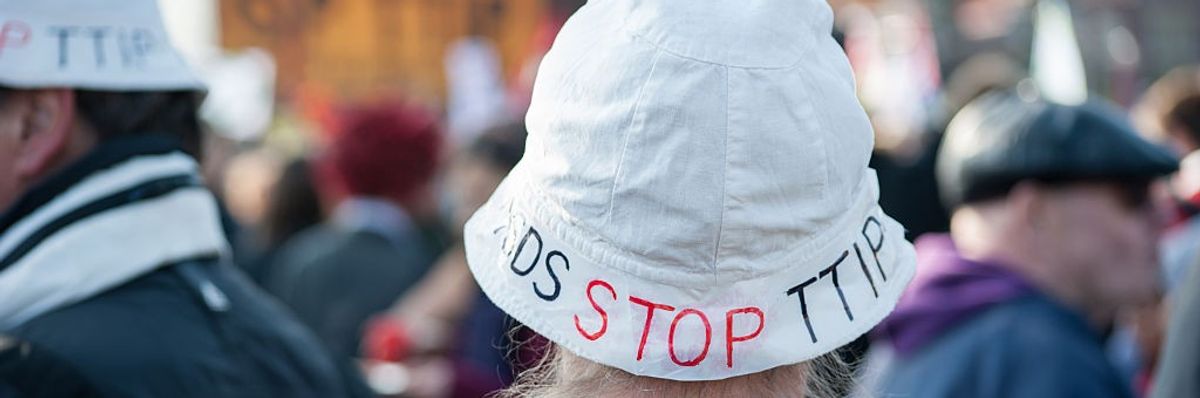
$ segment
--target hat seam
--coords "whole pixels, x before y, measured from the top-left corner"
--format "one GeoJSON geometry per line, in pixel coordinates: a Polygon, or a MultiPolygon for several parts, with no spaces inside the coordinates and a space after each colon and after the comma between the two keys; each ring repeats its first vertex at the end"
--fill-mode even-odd
{"type": "MultiPolygon", "coordinates": [[[[817,108],[810,96],[815,93],[815,86],[806,74],[802,73],[797,75],[804,83],[805,88],[809,95],[799,96],[806,102],[809,111],[816,120],[818,131],[823,131],[829,133],[833,133],[834,131],[827,122],[826,116],[815,111],[817,108]]],[[[822,154],[823,162],[821,163],[825,173],[825,183],[819,191],[819,200],[822,204],[828,201],[828,196],[825,188],[829,187],[832,183],[832,173],[831,168],[828,163],[830,158],[824,137],[819,134],[814,137],[820,141],[818,147],[822,154]]],[[[852,193],[856,193],[861,190],[861,186],[856,186],[852,193]]],[[[831,226],[833,222],[826,222],[825,227],[831,226]]],[[[858,180],[860,184],[862,180],[861,175],[858,180]]]]}
{"type": "Polygon", "coordinates": [[[805,59],[804,55],[809,53],[812,48],[813,41],[806,41],[801,45],[797,47],[796,59],[786,64],[765,66],[737,65],[706,60],[683,54],[665,47],[643,35],[633,31],[627,27],[627,23],[623,23],[619,29],[634,39],[645,43],[664,53],[683,59],[710,65],[747,70],[783,70],[797,68],[805,59]]]}
{"type": "Polygon", "coordinates": [[[725,95],[724,134],[722,157],[721,206],[717,226],[717,235],[713,255],[713,260],[710,269],[714,278],[717,276],[718,264],[720,260],[721,243],[723,238],[725,217],[728,207],[727,185],[728,181],[729,137],[731,133],[729,125],[730,113],[730,90],[729,67],[725,65],[724,70],[725,85],[724,83],[725,95]]]}
{"type": "Polygon", "coordinates": [[[604,224],[608,224],[612,222],[616,191],[617,185],[621,178],[626,155],[628,151],[630,136],[632,134],[634,122],[638,119],[646,89],[652,80],[662,53],[661,49],[655,48],[655,54],[645,78],[638,91],[634,106],[630,113],[630,118],[623,132],[621,153],[618,157],[610,190],[609,204],[605,218],[604,224]]]}

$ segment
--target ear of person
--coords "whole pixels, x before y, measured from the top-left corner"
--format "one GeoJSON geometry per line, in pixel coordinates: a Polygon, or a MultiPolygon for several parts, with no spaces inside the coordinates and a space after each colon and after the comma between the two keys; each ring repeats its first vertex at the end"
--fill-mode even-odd
{"type": "Polygon", "coordinates": [[[22,147],[21,156],[17,163],[17,171],[25,178],[32,178],[45,173],[60,156],[70,139],[73,131],[74,119],[73,91],[66,89],[44,89],[29,91],[25,99],[27,112],[26,122],[22,125],[21,138],[22,147]]]}

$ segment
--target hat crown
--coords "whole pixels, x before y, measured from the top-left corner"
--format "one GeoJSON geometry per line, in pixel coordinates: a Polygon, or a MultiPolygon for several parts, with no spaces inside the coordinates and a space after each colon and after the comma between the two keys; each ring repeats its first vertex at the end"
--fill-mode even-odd
{"type": "Polygon", "coordinates": [[[831,35],[833,17],[830,9],[824,1],[804,0],[730,0],[708,1],[672,0],[597,0],[588,6],[610,8],[612,13],[629,16],[623,23],[627,32],[668,52],[699,61],[739,67],[787,67],[799,62],[818,37],[831,35]]]}
{"type": "Polygon", "coordinates": [[[678,380],[717,380],[807,360],[844,345],[876,325],[891,309],[915,271],[915,255],[899,224],[879,209],[877,179],[867,165],[873,143],[871,126],[857,100],[848,60],[830,33],[830,12],[823,0],[592,0],[567,21],[540,66],[525,124],[529,133],[524,157],[464,227],[464,247],[471,270],[483,291],[506,313],[576,355],[638,375],[678,380]]]}
{"type": "Polygon", "coordinates": [[[854,83],[846,58],[830,34],[830,11],[821,1],[780,1],[718,2],[606,0],[589,2],[566,24],[540,67],[527,122],[530,133],[525,157],[516,170],[540,198],[574,226],[596,238],[586,250],[598,261],[666,283],[684,283],[723,272],[758,274],[789,265],[798,252],[828,244],[830,225],[846,214],[864,189],[874,189],[874,178],[864,179],[873,139],[870,125],[855,96],[854,83]]]}
{"type": "Polygon", "coordinates": [[[19,88],[68,87],[119,91],[142,90],[203,90],[204,85],[173,46],[164,26],[156,0],[0,0],[0,74],[0,84],[19,88]]]}

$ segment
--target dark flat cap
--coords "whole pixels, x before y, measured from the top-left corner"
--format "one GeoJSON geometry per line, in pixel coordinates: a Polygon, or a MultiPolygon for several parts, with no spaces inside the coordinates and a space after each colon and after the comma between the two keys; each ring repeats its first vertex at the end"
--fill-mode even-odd
{"type": "Polygon", "coordinates": [[[964,107],[952,120],[947,130],[938,156],[937,177],[943,200],[950,207],[1003,195],[1015,184],[1023,180],[1062,182],[1081,180],[1128,180],[1149,179],[1171,173],[1177,169],[1178,160],[1166,150],[1141,138],[1118,110],[1104,103],[1093,101],[1077,106],[1052,103],[1040,98],[1023,98],[1014,92],[993,92],[982,96],[964,107]]]}

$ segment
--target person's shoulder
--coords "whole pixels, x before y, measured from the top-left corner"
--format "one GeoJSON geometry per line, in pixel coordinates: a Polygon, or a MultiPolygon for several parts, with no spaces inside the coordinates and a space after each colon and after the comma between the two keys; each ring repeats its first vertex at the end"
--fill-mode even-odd
{"type": "Polygon", "coordinates": [[[43,348],[61,363],[71,367],[113,396],[129,396],[152,390],[151,396],[176,396],[184,390],[195,396],[220,396],[235,392],[240,396],[332,396],[356,382],[339,373],[336,364],[312,335],[272,300],[265,296],[230,265],[212,261],[198,261],[167,266],[102,294],[35,318],[10,332],[13,336],[43,348]],[[216,287],[222,299],[213,299],[202,291],[205,284],[216,287]],[[229,347],[239,347],[235,353],[229,347]]]}
{"type": "Polygon", "coordinates": [[[128,357],[143,353],[149,355],[180,342],[181,336],[198,336],[195,332],[186,332],[207,321],[191,292],[172,273],[170,267],[164,267],[94,296],[41,315],[26,322],[13,330],[12,334],[44,345],[65,356],[100,357],[128,357]],[[185,332],[173,337],[174,344],[168,344],[162,339],[152,337],[176,331],[185,332]],[[146,349],[130,351],[134,346],[146,349]]]}
{"type": "Polygon", "coordinates": [[[969,320],[949,337],[977,347],[992,354],[989,358],[1004,358],[1035,357],[1043,361],[1059,360],[1069,362],[1086,359],[1091,360],[1104,358],[1103,343],[1099,336],[1086,324],[1082,317],[1039,295],[1030,295],[997,305],[969,320]]]}
{"type": "Polygon", "coordinates": [[[316,225],[298,233],[281,246],[272,260],[271,271],[265,278],[267,290],[282,298],[304,287],[296,284],[309,279],[322,279],[325,275],[312,275],[326,264],[337,262],[348,241],[352,239],[350,233],[325,225],[316,225]]]}
{"type": "Polygon", "coordinates": [[[1128,397],[1128,387],[1122,383],[1104,355],[1102,341],[1073,314],[1042,297],[1029,296],[1002,303],[974,316],[952,331],[910,357],[902,359],[891,367],[884,392],[910,392],[917,396],[947,397],[955,396],[999,397],[1014,396],[1063,396],[1128,397]]]}
{"type": "Polygon", "coordinates": [[[286,241],[280,248],[278,256],[291,259],[300,258],[311,258],[324,255],[347,240],[352,234],[324,224],[319,224],[301,231],[286,241]]]}
{"type": "Polygon", "coordinates": [[[409,253],[408,248],[397,246],[386,238],[375,233],[343,229],[328,225],[318,225],[301,232],[287,242],[281,249],[277,258],[286,267],[298,268],[310,267],[316,264],[334,263],[339,264],[353,264],[367,262],[378,259],[394,259],[409,253]]]}
{"type": "Polygon", "coordinates": [[[99,395],[90,381],[80,374],[72,363],[61,358],[49,351],[28,341],[19,340],[12,336],[0,334],[0,398],[37,397],[94,396],[99,395]]]}
{"type": "Polygon", "coordinates": [[[36,317],[9,331],[11,335],[41,349],[60,364],[68,365],[106,391],[122,395],[145,389],[161,388],[170,384],[171,376],[191,372],[194,364],[213,363],[223,348],[212,333],[211,323],[194,296],[171,271],[170,267],[164,267],[100,294],[36,317]]]}
{"type": "MultiPolygon", "coordinates": [[[[1080,314],[1076,314],[1044,297],[1030,296],[996,308],[991,316],[982,318],[976,330],[975,338],[980,339],[983,366],[995,371],[1001,384],[1023,380],[1020,384],[1028,392],[1054,392],[1072,394],[1087,391],[1090,396],[1126,396],[1129,390],[1109,362],[1105,353],[1103,340],[1086,322],[1080,314]]],[[[1015,384],[1004,388],[1018,388],[1015,384]]]]}
{"type": "Polygon", "coordinates": [[[975,323],[974,333],[990,340],[1014,345],[1018,348],[1027,347],[1033,349],[1052,347],[1059,347],[1065,343],[1094,347],[1098,350],[1102,350],[1102,342],[1097,334],[1092,331],[1082,316],[1040,295],[1033,294],[998,305],[981,315],[975,323]]]}

